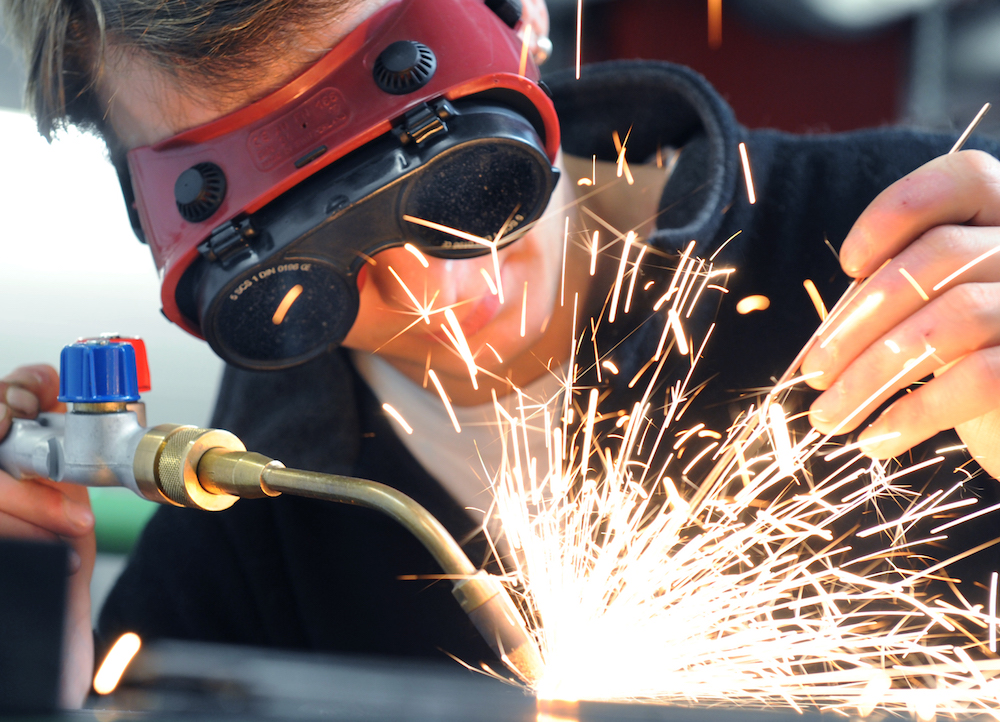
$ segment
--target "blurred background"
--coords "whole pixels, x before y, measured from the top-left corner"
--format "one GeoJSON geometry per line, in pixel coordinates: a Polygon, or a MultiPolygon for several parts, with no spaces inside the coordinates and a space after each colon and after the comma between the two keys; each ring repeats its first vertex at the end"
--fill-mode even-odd
{"type": "MultiPolygon", "coordinates": [[[[584,0],[582,58],[584,63],[619,58],[658,58],[689,65],[707,76],[732,105],[739,120],[749,127],[773,127],[795,132],[842,131],[896,123],[959,132],[985,102],[1000,102],[1000,2],[996,0],[584,0]],[[721,6],[721,28],[710,20],[721,6]]],[[[23,71],[12,50],[0,44],[0,207],[5,223],[0,235],[0,376],[22,363],[57,363],[60,348],[80,336],[113,331],[146,339],[154,390],[145,396],[150,423],[207,424],[222,366],[207,347],[170,324],[160,315],[156,273],[147,249],[136,241],[127,222],[117,181],[98,140],[70,131],[50,145],[37,136],[32,120],[21,111],[23,71]]],[[[101,490],[93,494],[101,555],[94,591],[99,597],[116,576],[127,551],[154,507],[123,490],[101,490]]],[[[578,0],[550,0],[554,54],[543,70],[547,73],[575,65],[578,0]]],[[[982,123],[979,132],[1000,135],[1000,108],[982,123]]]]}

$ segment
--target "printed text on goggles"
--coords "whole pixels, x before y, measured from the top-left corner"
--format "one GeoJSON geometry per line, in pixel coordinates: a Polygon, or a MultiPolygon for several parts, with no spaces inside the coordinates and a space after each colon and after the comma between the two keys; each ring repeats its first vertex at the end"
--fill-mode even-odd
{"type": "Polygon", "coordinates": [[[538,83],[538,70],[529,58],[522,76],[522,43],[510,26],[517,24],[517,6],[513,0],[403,0],[386,7],[356,29],[310,69],[278,91],[234,113],[151,146],[128,152],[131,187],[123,181],[127,199],[161,273],[164,315],[206,341],[227,361],[251,369],[285,368],[306,361],[342,341],[356,318],[358,306],[357,274],[368,256],[410,241],[431,255],[458,258],[489,252],[489,246],[403,219],[408,216],[491,240],[507,225],[502,245],[543,213],[559,175],[553,163],[560,138],[553,104],[538,83]]]}

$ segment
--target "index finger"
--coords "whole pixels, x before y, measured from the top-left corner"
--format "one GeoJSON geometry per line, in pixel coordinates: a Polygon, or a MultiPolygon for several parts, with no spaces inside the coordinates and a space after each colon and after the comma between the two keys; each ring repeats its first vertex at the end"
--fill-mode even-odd
{"type": "Polygon", "coordinates": [[[59,381],[58,372],[51,366],[43,364],[20,367],[0,380],[0,402],[2,402],[9,387],[14,386],[25,390],[38,398],[38,411],[62,411],[66,407],[57,400],[59,392],[59,381]]]}
{"type": "Polygon", "coordinates": [[[932,228],[943,225],[1000,225],[1000,161],[985,152],[971,150],[942,156],[931,161],[901,179],[879,194],[857,220],[844,242],[840,254],[842,267],[848,275],[857,278],[869,276],[884,263],[932,228]]]}

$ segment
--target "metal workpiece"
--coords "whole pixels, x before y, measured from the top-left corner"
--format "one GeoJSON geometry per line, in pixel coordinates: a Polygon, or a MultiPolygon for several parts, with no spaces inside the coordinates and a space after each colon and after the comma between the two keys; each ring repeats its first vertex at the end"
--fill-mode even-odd
{"type": "Polygon", "coordinates": [[[9,433],[0,444],[0,466],[16,478],[42,478],[94,487],[124,486],[141,495],[132,471],[134,454],[146,430],[140,422],[141,405],[129,404],[111,412],[96,413],[73,410],[66,414],[42,413],[35,420],[15,419],[9,433]]]}

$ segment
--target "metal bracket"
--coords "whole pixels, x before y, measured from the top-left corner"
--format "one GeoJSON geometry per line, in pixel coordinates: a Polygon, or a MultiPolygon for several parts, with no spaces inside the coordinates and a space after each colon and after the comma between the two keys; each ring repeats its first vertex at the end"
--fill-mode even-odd
{"type": "Polygon", "coordinates": [[[234,220],[226,223],[214,229],[208,239],[198,246],[199,253],[208,260],[213,262],[224,261],[240,252],[249,248],[249,242],[257,233],[248,217],[238,221],[234,220]]]}
{"type": "Polygon", "coordinates": [[[400,128],[396,131],[401,143],[406,144],[412,141],[418,145],[437,133],[448,133],[448,127],[445,121],[456,114],[454,107],[446,100],[442,99],[432,105],[425,103],[406,113],[400,128]]]}

